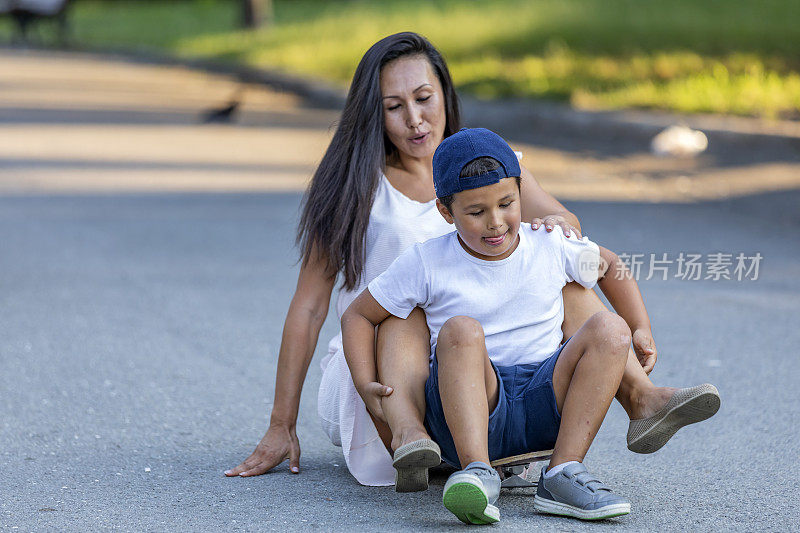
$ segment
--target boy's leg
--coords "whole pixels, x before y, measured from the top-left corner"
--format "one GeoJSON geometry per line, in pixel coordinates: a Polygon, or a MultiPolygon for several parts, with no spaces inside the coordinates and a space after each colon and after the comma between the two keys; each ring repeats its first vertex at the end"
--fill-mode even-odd
{"type": "MultiPolygon", "coordinates": [[[[629,449],[638,453],[651,453],[661,448],[678,429],[686,425],[702,421],[714,415],[720,406],[719,393],[713,385],[707,384],[689,388],[656,387],[644,371],[633,350],[629,347],[625,369],[616,397],[627,413],[631,421],[627,438],[629,449]]],[[[562,328],[565,338],[569,338],[595,313],[607,310],[595,293],[574,282],[566,285],[563,290],[565,317],[562,328]]]]}
{"type": "Polygon", "coordinates": [[[561,423],[550,463],[551,467],[569,461],[582,462],[601,424],[618,388],[625,366],[630,338],[630,331],[626,323],[617,315],[607,311],[597,313],[582,326],[563,349],[553,370],[553,386],[558,410],[561,415],[561,423]]]}
{"type": "Polygon", "coordinates": [[[582,462],[601,424],[618,388],[624,370],[631,335],[627,325],[619,316],[606,311],[595,314],[576,332],[560,353],[553,371],[553,388],[558,410],[561,414],[561,422],[550,464],[542,472],[534,501],[535,508],[540,512],[586,519],[603,519],[630,513],[630,502],[614,493],[588,472],[582,462]]]}
{"type": "MultiPolygon", "coordinates": [[[[645,372],[631,347],[629,347],[626,365],[616,397],[625,410],[631,420],[650,417],[668,402],[677,389],[669,387],[656,387],[645,372]]],[[[566,285],[562,291],[565,310],[564,321],[562,328],[565,339],[572,337],[583,324],[596,313],[608,310],[594,291],[586,289],[574,281],[566,285]]]]}
{"type": "Polygon", "coordinates": [[[489,414],[497,404],[499,391],[496,375],[487,354],[483,329],[477,321],[468,317],[454,317],[445,322],[438,336],[436,355],[438,361],[439,381],[439,390],[446,422],[455,445],[462,468],[476,461],[489,464],[488,445],[488,424],[489,414]]]}
{"type": "Polygon", "coordinates": [[[483,329],[477,321],[468,317],[459,316],[449,319],[440,330],[436,349],[439,395],[445,419],[463,470],[452,474],[445,485],[443,493],[443,502],[446,508],[467,524],[486,524],[496,522],[501,518],[498,508],[494,505],[499,495],[501,481],[498,474],[489,464],[488,437],[489,413],[494,410],[499,400],[499,388],[498,379],[487,354],[483,329]]]}

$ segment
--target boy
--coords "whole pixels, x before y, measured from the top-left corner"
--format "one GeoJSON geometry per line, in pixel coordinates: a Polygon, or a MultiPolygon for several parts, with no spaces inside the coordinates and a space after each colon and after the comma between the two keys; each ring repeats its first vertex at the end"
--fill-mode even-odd
{"type": "MultiPolygon", "coordinates": [[[[463,469],[449,477],[442,496],[445,506],[466,524],[498,522],[499,475],[489,466],[490,460],[542,449],[555,448],[549,464],[542,472],[533,506],[542,512],[597,520],[629,513],[630,504],[588,473],[582,462],[620,384],[633,331],[644,330],[649,335],[650,323],[636,284],[613,253],[585,239],[566,238],[558,227],[550,234],[521,223],[518,161],[512,149],[496,133],[480,129],[464,129],[443,141],[433,157],[434,182],[440,214],[458,231],[411,247],[370,284],[341,317],[345,354],[355,385],[373,417],[382,418],[381,397],[392,392],[378,382],[374,349],[374,328],[391,314],[405,319],[416,306],[423,307],[431,334],[432,364],[426,387],[425,427],[440,447],[442,459],[463,469]],[[607,312],[596,313],[560,348],[563,315],[562,287],[573,279],[589,289],[597,283],[620,316],[607,312]]],[[[431,441],[419,441],[419,449],[430,463],[431,441]]]]}

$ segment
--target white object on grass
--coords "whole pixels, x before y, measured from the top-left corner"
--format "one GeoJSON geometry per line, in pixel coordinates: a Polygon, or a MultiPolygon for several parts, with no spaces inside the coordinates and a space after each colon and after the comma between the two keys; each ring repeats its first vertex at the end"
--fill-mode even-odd
{"type": "Polygon", "coordinates": [[[651,142],[651,149],[656,155],[665,156],[677,156],[681,157],[694,156],[706,150],[708,143],[707,137],[703,132],[686,127],[687,126],[671,126],[662,131],[653,138],[651,142]]]}

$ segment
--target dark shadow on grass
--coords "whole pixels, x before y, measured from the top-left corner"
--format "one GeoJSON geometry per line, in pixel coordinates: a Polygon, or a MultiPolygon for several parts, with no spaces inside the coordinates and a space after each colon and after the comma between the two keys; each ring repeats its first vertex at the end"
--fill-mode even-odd
{"type": "MultiPolygon", "coordinates": [[[[109,110],[85,108],[68,108],[51,106],[49,107],[26,107],[0,108],[0,124],[57,124],[61,125],[78,124],[107,125],[178,125],[185,126],[201,124],[205,110],[168,109],[162,110],[109,110]]],[[[235,118],[228,124],[234,126],[248,128],[265,128],[310,129],[331,128],[330,113],[305,112],[301,109],[284,112],[247,111],[242,120],[235,118]]]]}

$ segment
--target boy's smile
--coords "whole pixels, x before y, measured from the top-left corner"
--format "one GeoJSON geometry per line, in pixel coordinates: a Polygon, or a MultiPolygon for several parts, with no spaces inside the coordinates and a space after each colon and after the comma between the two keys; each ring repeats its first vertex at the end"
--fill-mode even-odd
{"type": "Polygon", "coordinates": [[[461,245],[470,254],[480,259],[492,261],[504,259],[512,254],[518,243],[518,233],[521,220],[521,214],[518,185],[515,178],[503,178],[498,183],[456,193],[450,211],[437,200],[439,211],[448,223],[455,224],[461,245]]]}

